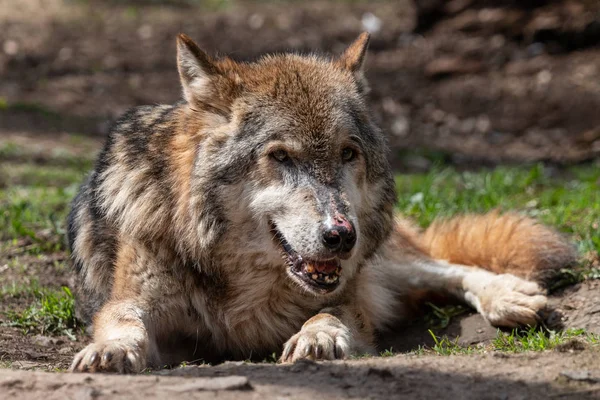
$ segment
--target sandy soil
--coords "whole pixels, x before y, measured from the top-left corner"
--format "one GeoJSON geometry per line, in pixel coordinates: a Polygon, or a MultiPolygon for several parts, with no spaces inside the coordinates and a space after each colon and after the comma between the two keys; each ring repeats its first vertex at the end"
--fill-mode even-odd
{"type": "Polygon", "coordinates": [[[105,399],[109,398],[132,399],[136,398],[159,399],[183,395],[187,398],[252,399],[383,399],[400,398],[423,399],[457,398],[462,399],[547,399],[551,398],[592,399],[600,398],[600,367],[598,352],[593,350],[562,353],[553,352],[541,354],[456,356],[452,357],[428,356],[400,356],[378,359],[315,363],[306,361],[286,366],[267,364],[226,363],[216,367],[194,366],[152,374],[137,376],[66,374],[0,370],[0,388],[10,399],[105,399]]]}

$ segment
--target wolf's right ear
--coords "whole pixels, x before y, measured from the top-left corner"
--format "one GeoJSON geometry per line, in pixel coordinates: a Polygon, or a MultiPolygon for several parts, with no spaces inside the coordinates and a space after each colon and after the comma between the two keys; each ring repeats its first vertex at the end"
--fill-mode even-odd
{"type": "Polygon", "coordinates": [[[336,61],[336,64],[340,67],[351,72],[354,76],[358,85],[359,91],[364,94],[368,91],[368,86],[364,74],[363,67],[370,39],[370,34],[367,32],[363,32],[344,52],[336,61]]]}
{"type": "Polygon", "coordinates": [[[362,32],[355,40],[344,52],[338,59],[338,64],[344,68],[352,72],[357,73],[361,72],[364,62],[366,53],[370,39],[370,34],[367,32],[362,32]]]}
{"type": "Polygon", "coordinates": [[[183,90],[184,99],[189,103],[192,108],[200,108],[207,105],[212,107],[222,113],[228,114],[230,111],[230,106],[232,101],[231,96],[235,83],[227,77],[214,60],[198,47],[192,39],[184,34],[179,34],[177,40],[177,61],[178,69],[183,90]]]}

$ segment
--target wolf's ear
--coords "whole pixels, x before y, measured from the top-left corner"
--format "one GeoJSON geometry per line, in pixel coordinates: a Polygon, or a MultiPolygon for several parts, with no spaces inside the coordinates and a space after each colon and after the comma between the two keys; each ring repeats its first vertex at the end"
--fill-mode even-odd
{"type": "Polygon", "coordinates": [[[369,42],[370,36],[369,32],[363,32],[344,52],[337,61],[340,66],[354,73],[361,73],[365,57],[369,42]]]}
{"type": "Polygon", "coordinates": [[[205,105],[210,106],[222,113],[228,114],[232,100],[231,95],[233,91],[234,84],[219,67],[215,61],[197,46],[191,38],[184,34],[179,34],[177,40],[177,61],[178,69],[185,99],[193,108],[205,105]]]}

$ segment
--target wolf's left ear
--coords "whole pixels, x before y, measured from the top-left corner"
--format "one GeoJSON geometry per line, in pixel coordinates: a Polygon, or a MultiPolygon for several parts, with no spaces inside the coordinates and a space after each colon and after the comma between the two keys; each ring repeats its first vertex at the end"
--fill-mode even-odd
{"type": "Polygon", "coordinates": [[[340,66],[354,73],[361,73],[364,61],[370,38],[370,34],[367,32],[363,32],[344,52],[337,61],[340,66]]]}
{"type": "Polygon", "coordinates": [[[232,102],[232,95],[234,91],[235,83],[227,77],[225,72],[221,71],[216,61],[199,48],[190,37],[184,34],[179,34],[177,40],[177,64],[185,100],[193,107],[203,105],[208,105],[214,108],[221,113],[229,113],[229,107],[232,102]]]}

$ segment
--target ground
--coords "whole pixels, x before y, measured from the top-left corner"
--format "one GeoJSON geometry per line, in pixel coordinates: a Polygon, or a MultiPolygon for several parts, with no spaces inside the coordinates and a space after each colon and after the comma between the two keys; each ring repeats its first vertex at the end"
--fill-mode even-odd
{"type": "Polygon", "coordinates": [[[440,13],[427,13],[410,1],[363,3],[359,2],[251,3],[178,1],[165,7],[157,1],[101,3],[92,1],[28,0],[0,7],[0,279],[0,390],[22,398],[63,397],[162,397],[180,392],[192,397],[310,398],[386,398],[403,395],[419,398],[600,398],[600,259],[600,161],[600,122],[599,49],[587,43],[597,35],[597,2],[571,1],[533,9],[495,8],[471,1],[473,8],[447,7],[440,13]],[[434,217],[495,209],[514,210],[538,218],[569,236],[578,247],[582,261],[575,269],[563,271],[550,286],[551,304],[543,327],[500,332],[464,307],[426,305],[422,314],[382,339],[381,357],[358,358],[342,362],[277,365],[271,360],[162,369],[134,377],[70,375],[64,373],[74,354],[90,340],[73,315],[70,262],[63,235],[68,205],[94,159],[111,120],[133,105],[176,101],[180,93],[174,62],[174,35],[183,30],[205,47],[248,60],[263,52],[293,48],[340,51],[360,30],[378,23],[367,62],[374,113],[390,137],[392,162],[397,171],[398,209],[425,227],[434,217]],[[190,377],[221,378],[232,375],[239,378],[202,380],[190,377]]]}
{"type": "Polygon", "coordinates": [[[193,399],[349,399],[383,399],[400,398],[423,399],[457,398],[462,399],[546,399],[550,398],[597,399],[600,375],[584,372],[597,365],[598,352],[550,353],[530,355],[507,355],[499,354],[445,357],[431,356],[409,356],[341,362],[302,362],[289,366],[278,366],[270,364],[227,363],[216,367],[192,366],[150,376],[120,377],[101,375],[84,375],[62,374],[59,379],[49,373],[13,371],[3,373],[0,379],[0,388],[10,396],[14,395],[29,399],[53,399],[76,398],[86,399],[107,398],[133,399],[140,398],[160,399],[180,395],[193,399]]]}

